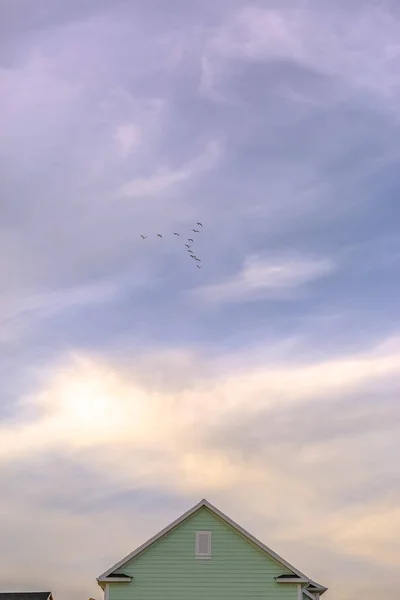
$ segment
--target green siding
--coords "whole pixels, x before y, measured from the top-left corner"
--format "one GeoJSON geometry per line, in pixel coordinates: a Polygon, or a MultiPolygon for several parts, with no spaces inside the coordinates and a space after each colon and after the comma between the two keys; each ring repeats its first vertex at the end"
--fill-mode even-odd
{"type": "Polygon", "coordinates": [[[110,584],[110,600],[257,600],[297,600],[297,584],[276,584],[274,577],[290,571],[280,565],[207,509],[203,507],[181,524],[119,570],[136,578],[130,584],[118,583],[110,584]],[[212,530],[212,559],[195,559],[195,534],[196,530],[212,530]]]}

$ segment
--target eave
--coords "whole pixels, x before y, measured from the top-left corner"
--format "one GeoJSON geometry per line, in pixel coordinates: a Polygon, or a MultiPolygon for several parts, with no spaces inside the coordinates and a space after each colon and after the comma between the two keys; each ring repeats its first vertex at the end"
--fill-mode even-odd
{"type": "Polygon", "coordinates": [[[109,575],[105,577],[101,577],[97,578],[97,581],[102,589],[105,584],[114,583],[129,583],[134,580],[134,577],[129,576],[124,574],[118,574],[114,576],[110,575],[109,575]]]}
{"type": "Polygon", "coordinates": [[[275,581],[280,584],[286,584],[284,583],[293,584],[309,584],[310,580],[297,577],[289,578],[285,578],[275,577],[275,581]]]}

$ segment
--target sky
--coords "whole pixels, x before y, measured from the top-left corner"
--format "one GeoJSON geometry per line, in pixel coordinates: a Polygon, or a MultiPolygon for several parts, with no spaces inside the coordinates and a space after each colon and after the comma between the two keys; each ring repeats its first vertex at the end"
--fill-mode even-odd
{"type": "Polygon", "coordinates": [[[204,497],[309,576],[329,587],[326,600],[395,600],[400,584],[400,308],[400,181],[400,6],[396,0],[263,0],[168,0],[0,0],[0,590],[52,590],[56,600],[103,599],[95,577],[204,497]],[[190,258],[185,245],[190,236],[201,263],[190,258]]]}

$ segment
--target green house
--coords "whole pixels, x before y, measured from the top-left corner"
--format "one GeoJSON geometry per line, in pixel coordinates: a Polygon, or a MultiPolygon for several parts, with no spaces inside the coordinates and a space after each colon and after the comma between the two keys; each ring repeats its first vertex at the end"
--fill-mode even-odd
{"type": "Polygon", "coordinates": [[[134,551],[103,573],[97,580],[104,592],[104,600],[316,600],[328,589],[309,578],[246,531],[206,500],[202,500],[190,510],[134,551]]]}

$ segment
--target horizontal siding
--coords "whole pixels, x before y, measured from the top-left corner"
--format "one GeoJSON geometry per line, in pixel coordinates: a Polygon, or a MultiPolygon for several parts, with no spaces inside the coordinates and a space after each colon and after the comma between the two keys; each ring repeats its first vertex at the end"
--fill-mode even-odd
{"type": "Polygon", "coordinates": [[[277,584],[274,578],[289,571],[279,565],[254,545],[213,514],[207,508],[203,507],[169,534],[148,548],[145,552],[134,559],[120,571],[135,578],[130,584],[118,583],[110,584],[110,600],[252,600],[297,600],[297,584],[277,584]],[[195,534],[196,530],[212,530],[212,559],[195,559],[195,534]]]}

